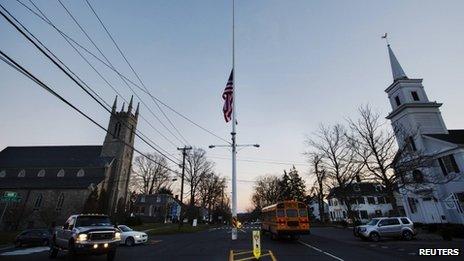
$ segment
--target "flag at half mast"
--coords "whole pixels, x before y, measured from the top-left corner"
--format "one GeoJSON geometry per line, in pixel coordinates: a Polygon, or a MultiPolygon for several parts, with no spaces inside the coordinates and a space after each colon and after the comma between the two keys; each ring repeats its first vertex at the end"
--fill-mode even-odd
{"type": "Polygon", "coordinates": [[[233,93],[234,89],[233,82],[233,68],[228,79],[226,86],[222,95],[222,97],[224,100],[223,112],[225,121],[227,122],[231,121],[232,117],[233,109],[233,93]]]}

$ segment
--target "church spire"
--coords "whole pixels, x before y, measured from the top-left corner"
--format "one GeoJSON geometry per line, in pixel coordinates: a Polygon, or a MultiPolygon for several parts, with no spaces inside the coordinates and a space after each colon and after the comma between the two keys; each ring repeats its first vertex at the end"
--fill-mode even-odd
{"type": "Polygon", "coordinates": [[[125,103],[123,102],[121,110],[121,112],[124,112],[125,107],[125,103]]]}
{"type": "Polygon", "coordinates": [[[117,102],[117,97],[119,96],[116,95],[112,108],[112,111],[113,113],[116,112],[117,102]]]}
{"type": "Polygon", "coordinates": [[[132,94],[129,104],[128,109],[128,113],[130,113],[132,109],[133,103],[133,96],[132,94]]]}
{"type": "Polygon", "coordinates": [[[139,107],[140,103],[138,103],[136,109],[135,113],[135,117],[137,118],[139,114],[139,107]]]}
{"type": "Polygon", "coordinates": [[[390,46],[390,44],[387,44],[389,55],[392,72],[394,82],[400,79],[408,79],[400,64],[397,59],[390,46]]]}

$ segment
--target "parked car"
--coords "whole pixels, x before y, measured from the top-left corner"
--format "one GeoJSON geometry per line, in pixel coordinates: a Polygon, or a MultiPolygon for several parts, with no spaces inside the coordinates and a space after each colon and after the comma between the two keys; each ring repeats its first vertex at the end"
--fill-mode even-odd
{"type": "Polygon", "coordinates": [[[119,245],[121,238],[121,234],[117,228],[113,226],[108,216],[99,214],[80,214],[70,216],[62,227],[55,230],[55,231],[50,242],[50,248],[49,257],[54,259],[57,255],[59,250],[66,250],[68,254],[72,259],[76,254],[92,255],[97,255],[106,254],[108,261],[114,260],[117,246],[119,245]]]}
{"type": "Polygon", "coordinates": [[[142,232],[136,231],[125,225],[119,225],[118,227],[121,232],[121,239],[120,243],[128,246],[132,246],[136,244],[142,244],[147,242],[148,240],[148,235],[144,232],[142,232]]]}
{"type": "Polygon", "coordinates": [[[20,247],[24,245],[42,245],[44,246],[48,245],[51,237],[51,232],[47,229],[28,229],[23,231],[17,236],[16,237],[14,243],[16,247],[20,247]]]}
{"type": "Polygon", "coordinates": [[[405,240],[412,240],[416,234],[413,223],[409,218],[405,217],[382,217],[378,218],[374,218],[369,222],[365,225],[355,227],[354,231],[354,235],[363,239],[368,239],[375,242],[380,240],[383,237],[395,237],[402,238],[405,240]]]}

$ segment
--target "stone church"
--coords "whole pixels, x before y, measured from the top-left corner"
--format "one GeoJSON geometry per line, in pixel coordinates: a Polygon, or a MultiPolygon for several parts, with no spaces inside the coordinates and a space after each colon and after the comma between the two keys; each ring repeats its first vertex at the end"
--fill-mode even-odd
{"type": "Polygon", "coordinates": [[[448,129],[442,117],[440,108],[443,104],[430,100],[422,83],[422,79],[408,78],[389,45],[388,49],[393,77],[393,82],[385,91],[388,95],[392,111],[386,118],[390,120],[395,132],[397,141],[400,148],[408,146],[410,150],[419,152],[423,155],[432,158],[432,166],[415,168],[410,175],[416,184],[409,186],[403,186],[400,191],[407,216],[414,222],[427,224],[436,223],[445,223],[464,224],[464,129],[448,129]],[[425,176],[430,182],[426,182],[425,176]]]}
{"type": "Polygon", "coordinates": [[[132,97],[126,112],[123,105],[121,111],[117,111],[117,96],[114,102],[106,136],[102,145],[39,146],[23,147],[10,146],[0,152],[0,192],[2,197],[6,191],[12,191],[17,193],[20,199],[16,202],[0,202],[0,211],[5,211],[0,222],[0,229],[11,229],[41,227],[47,227],[62,224],[69,215],[84,212],[96,212],[108,214],[113,216],[119,211],[124,210],[128,199],[128,187],[132,164],[134,139],[139,111],[139,105],[133,114],[133,101],[132,97]]]}

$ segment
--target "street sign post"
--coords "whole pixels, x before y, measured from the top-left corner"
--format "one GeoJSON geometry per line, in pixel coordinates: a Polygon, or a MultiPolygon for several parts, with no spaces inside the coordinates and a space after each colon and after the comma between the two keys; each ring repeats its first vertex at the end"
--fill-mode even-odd
{"type": "Polygon", "coordinates": [[[260,236],[260,232],[259,230],[255,230],[252,232],[253,244],[253,254],[256,259],[259,259],[261,255],[261,251],[260,236]]]}

